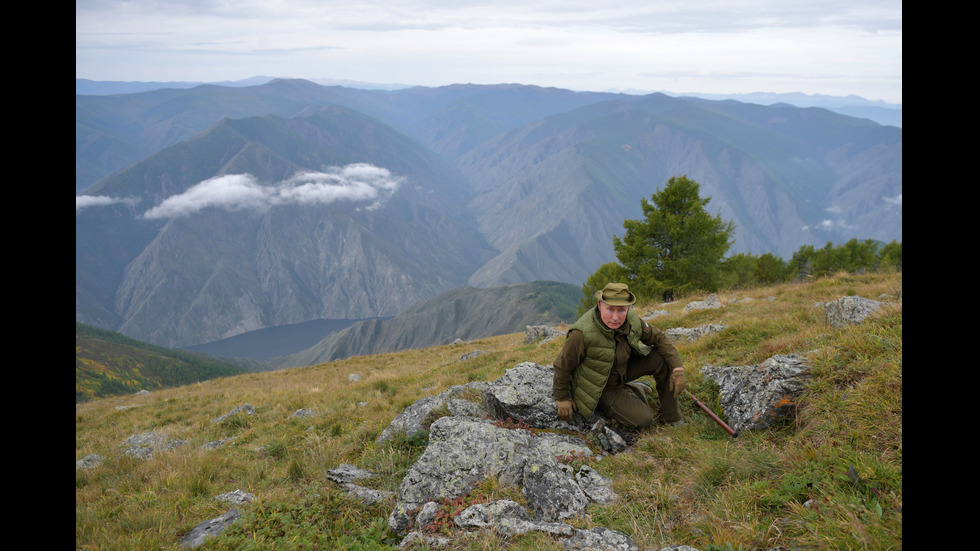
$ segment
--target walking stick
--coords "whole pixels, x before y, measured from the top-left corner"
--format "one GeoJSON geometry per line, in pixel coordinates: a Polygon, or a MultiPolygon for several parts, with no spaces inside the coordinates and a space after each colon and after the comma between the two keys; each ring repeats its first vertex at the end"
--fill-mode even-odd
{"type": "Polygon", "coordinates": [[[685,391],[703,411],[709,415],[709,417],[722,427],[727,432],[734,438],[738,438],[738,432],[733,429],[723,421],[709,408],[695,397],[689,390],[685,389],[685,391]]]}

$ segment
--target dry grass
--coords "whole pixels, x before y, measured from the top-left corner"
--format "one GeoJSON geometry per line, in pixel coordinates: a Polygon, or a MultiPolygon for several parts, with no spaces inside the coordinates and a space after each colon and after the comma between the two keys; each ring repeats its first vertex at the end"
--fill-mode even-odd
{"type": "MultiPolygon", "coordinates": [[[[560,340],[542,345],[523,345],[523,333],[458,344],[347,359],[305,368],[237,376],[151,393],[95,401],[76,405],[76,460],[95,452],[107,458],[99,468],[76,470],[76,549],[178,549],[180,537],[200,522],[222,514],[230,507],[211,498],[238,488],[258,496],[258,501],[242,508],[250,515],[240,531],[207,544],[212,549],[260,549],[272,542],[280,549],[392,549],[397,542],[383,525],[391,503],[366,508],[347,499],[325,476],[326,469],[348,462],[379,473],[371,486],[394,491],[422,447],[407,439],[379,446],[373,440],[399,412],[418,399],[470,381],[492,381],[523,360],[551,364],[561,345],[560,340]],[[126,437],[153,430],[188,443],[146,461],[131,458],[118,451],[126,437]],[[257,414],[217,425],[210,421],[248,402],[257,414]],[[232,443],[211,452],[199,448],[209,441],[234,437],[232,443]],[[313,409],[317,417],[300,421],[289,416],[301,407],[313,409]],[[477,349],[490,352],[460,363],[460,356],[477,349]]],[[[826,325],[817,303],[851,295],[875,298],[900,292],[903,278],[899,274],[840,275],[811,282],[718,293],[726,305],[722,309],[685,313],[682,306],[699,297],[688,297],[671,304],[638,305],[638,311],[667,310],[672,314],[652,320],[661,327],[693,327],[707,323],[724,323],[729,329],[692,343],[677,343],[688,368],[690,390],[710,404],[711,385],[697,373],[703,365],[749,365],[777,354],[809,352],[815,376],[794,423],[732,439],[690,403],[681,404],[689,425],[678,429],[657,428],[644,433],[631,451],[598,461],[593,467],[613,479],[620,498],[613,506],[592,506],[572,523],[580,527],[604,526],[630,534],[641,548],[655,549],[682,543],[704,550],[773,548],[866,549],[901,548],[902,455],[901,392],[902,315],[900,299],[863,325],[839,330],[826,325]]],[[[531,534],[508,541],[484,534],[461,538],[456,547],[471,549],[560,549],[560,545],[546,535],[531,534]]],[[[484,490],[493,496],[513,489],[491,487],[484,490]]]]}

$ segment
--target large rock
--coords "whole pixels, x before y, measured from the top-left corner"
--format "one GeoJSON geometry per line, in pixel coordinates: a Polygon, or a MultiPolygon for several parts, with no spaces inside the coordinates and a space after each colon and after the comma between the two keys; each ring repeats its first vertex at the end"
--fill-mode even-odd
{"type": "Polygon", "coordinates": [[[712,294],[703,301],[693,301],[687,304],[684,308],[685,313],[695,310],[699,310],[719,308],[723,306],[718,296],[714,294],[712,294]]]}
{"type": "Polygon", "coordinates": [[[707,324],[694,328],[668,328],[665,332],[672,341],[686,340],[692,342],[699,339],[704,336],[725,330],[727,326],[720,324],[707,324]]]}
{"type": "Polygon", "coordinates": [[[736,366],[702,366],[699,373],[718,384],[722,408],[729,423],[736,431],[765,428],[795,415],[798,398],[804,389],[808,378],[809,366],[801,355],[776,355],[758,365],[736,366]]]}
{"type": "Polygon", "coordinates": [[[825,316],[827,323],[835,327],[843,327],[848,325],[859,324],[876,311],[883,306],[884,303],[877,301],[856,296],[846,296],[834,301],[828,302],[824,304],[825,312],[825,316]]]}
{"type": "Polygon", "coordinates": [[[400,413],[379,435],[376,439],[376,443],[382,443],[391,439],[396,435],[401,434],[410,436],[419,431],[424,430],[423,423],[432,411],[446,408],[453,416],[473,416],[480,417],[489,414],[482,402],[466,398],[467,395],[478,396],[489,384],[484,382],[474,382],[463,385],[454,386],[437,395],[420,399],[400,413]]]}
{"type": "Polygon", "coordinates": [[[569,429],[585,433],[585,420],[577,413],[570,423],[559,419],[553,393],[554,367],[530,362],[524,362],[506,371],[503,376],[489,384],[483,393],[486,406],[493,418],[503,420],[509,418],[522,421],[533,427],[569,429]]]}
{"type": "Polygon", "coordinates": [[[530,430],[500,427],[488,420],[463,417],[441,417],[431,425],[428,444],[423,454],[409,470],[399,488],[397,505],[389,521],[394,530],[403,531],[408,527],[414,512],[428,502],[443,499],[451,500],[467,494],[488,478],[497,478],[501,483],[520,487],[536,519],[551,521],[567,518],[581,512],[591,500],[576,480],[574,470],[556,460],[558,456],[592,457],[593,453],[582,438],[555,433],[536,434],[530,430]]]}
{"type": "Polygon", "coordinates": [[[194,548],[202,545],[207,538],[213,537],[227,529],[232,524],[241,517],[241,512],[237,509],[232,509],[222,515],[205,521],[199,524],[181,539],[181,544],[185,547],[190,548],[194,548]]]}

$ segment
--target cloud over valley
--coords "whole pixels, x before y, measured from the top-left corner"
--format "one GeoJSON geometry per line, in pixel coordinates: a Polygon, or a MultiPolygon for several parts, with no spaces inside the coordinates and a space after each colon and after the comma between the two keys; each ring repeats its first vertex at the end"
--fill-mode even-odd
{"type": "MultiPolygon", "coordinates": [[[[248,174],[238,174],[218,176],[196,184],[182,193],[167,198],[141,215],[146,219],[159,219],[189,216],[208,208],[216,208],[232,212],[244,211],[253,212],[263,212],[277,205],[325,205],[340,201],[356,202],[369,209],[375,208],[394,193],[404,181],[403,177],[393,175],[386,169],[364,163],[357,163],[339,167],[331,167],[322,172],[301,172],[286,180],[270,185],[264,185],[248,174]]],[[[113,204],[130,200],[101,196],[76,196],[76,213],[87,207],[113,204]]]]}

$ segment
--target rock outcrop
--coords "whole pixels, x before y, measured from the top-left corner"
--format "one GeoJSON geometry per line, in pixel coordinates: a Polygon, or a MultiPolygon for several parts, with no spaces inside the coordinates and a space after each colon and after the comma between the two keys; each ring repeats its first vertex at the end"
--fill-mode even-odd
{"type": "Polygon", "coordinates": [[[808,376],[809,366],[802,355],[776,355],[757,365],[735,366],[702,366],[699,373],[718,384],[722,409],[733,428],[737,431],[767,428],[780,421],[795,416],[799,396],[804,389],[808,376]]]}
{"type": "Polygon", "coordinates": [[[834,301],[824,303],[826,322],[831,325],[838,328],[860,323],[884,305],[885,303],[857,296],[846,296],[834,301]]]}
{"type": "MultiPolygon", "coordinates": [[[[465,496],[487,479],[495,479],[501,484],[519,489],[526,505],[509,502],[478,503],[456,516],[455,523],[460,528],[492,528],[506,534],[537,530],[567,537],[573,536],[579,531],[561,521],[581,513],[590,503],[610,503],[616,499],[609,480],[587,463],[576,469],[569,464],[573,457],[577,463],[600,460],[585,439],[591,435],[603,443],[605,454],[627,449],[623,438],[609,427],[600,416],[587,420],[577,413],[570,421],[559,420],[552,395],[553,367],[525,361],[510,369],[498,380],[488,383],[475,382],[453,387],[435,396],[421,399],[401,413],[377,438],[381,443],[399,434],[411,435],[422,429],[426,420],[430,420],[428,443],[424,452],[409,470],[398,489],[394,508],[388,519],[391,530],[401,534],[411,533],[407,541],[427,538],[426,532],[440,504],[465,496]]],[[[580,536],[589,541],[599,536],[580,536]]]]}

